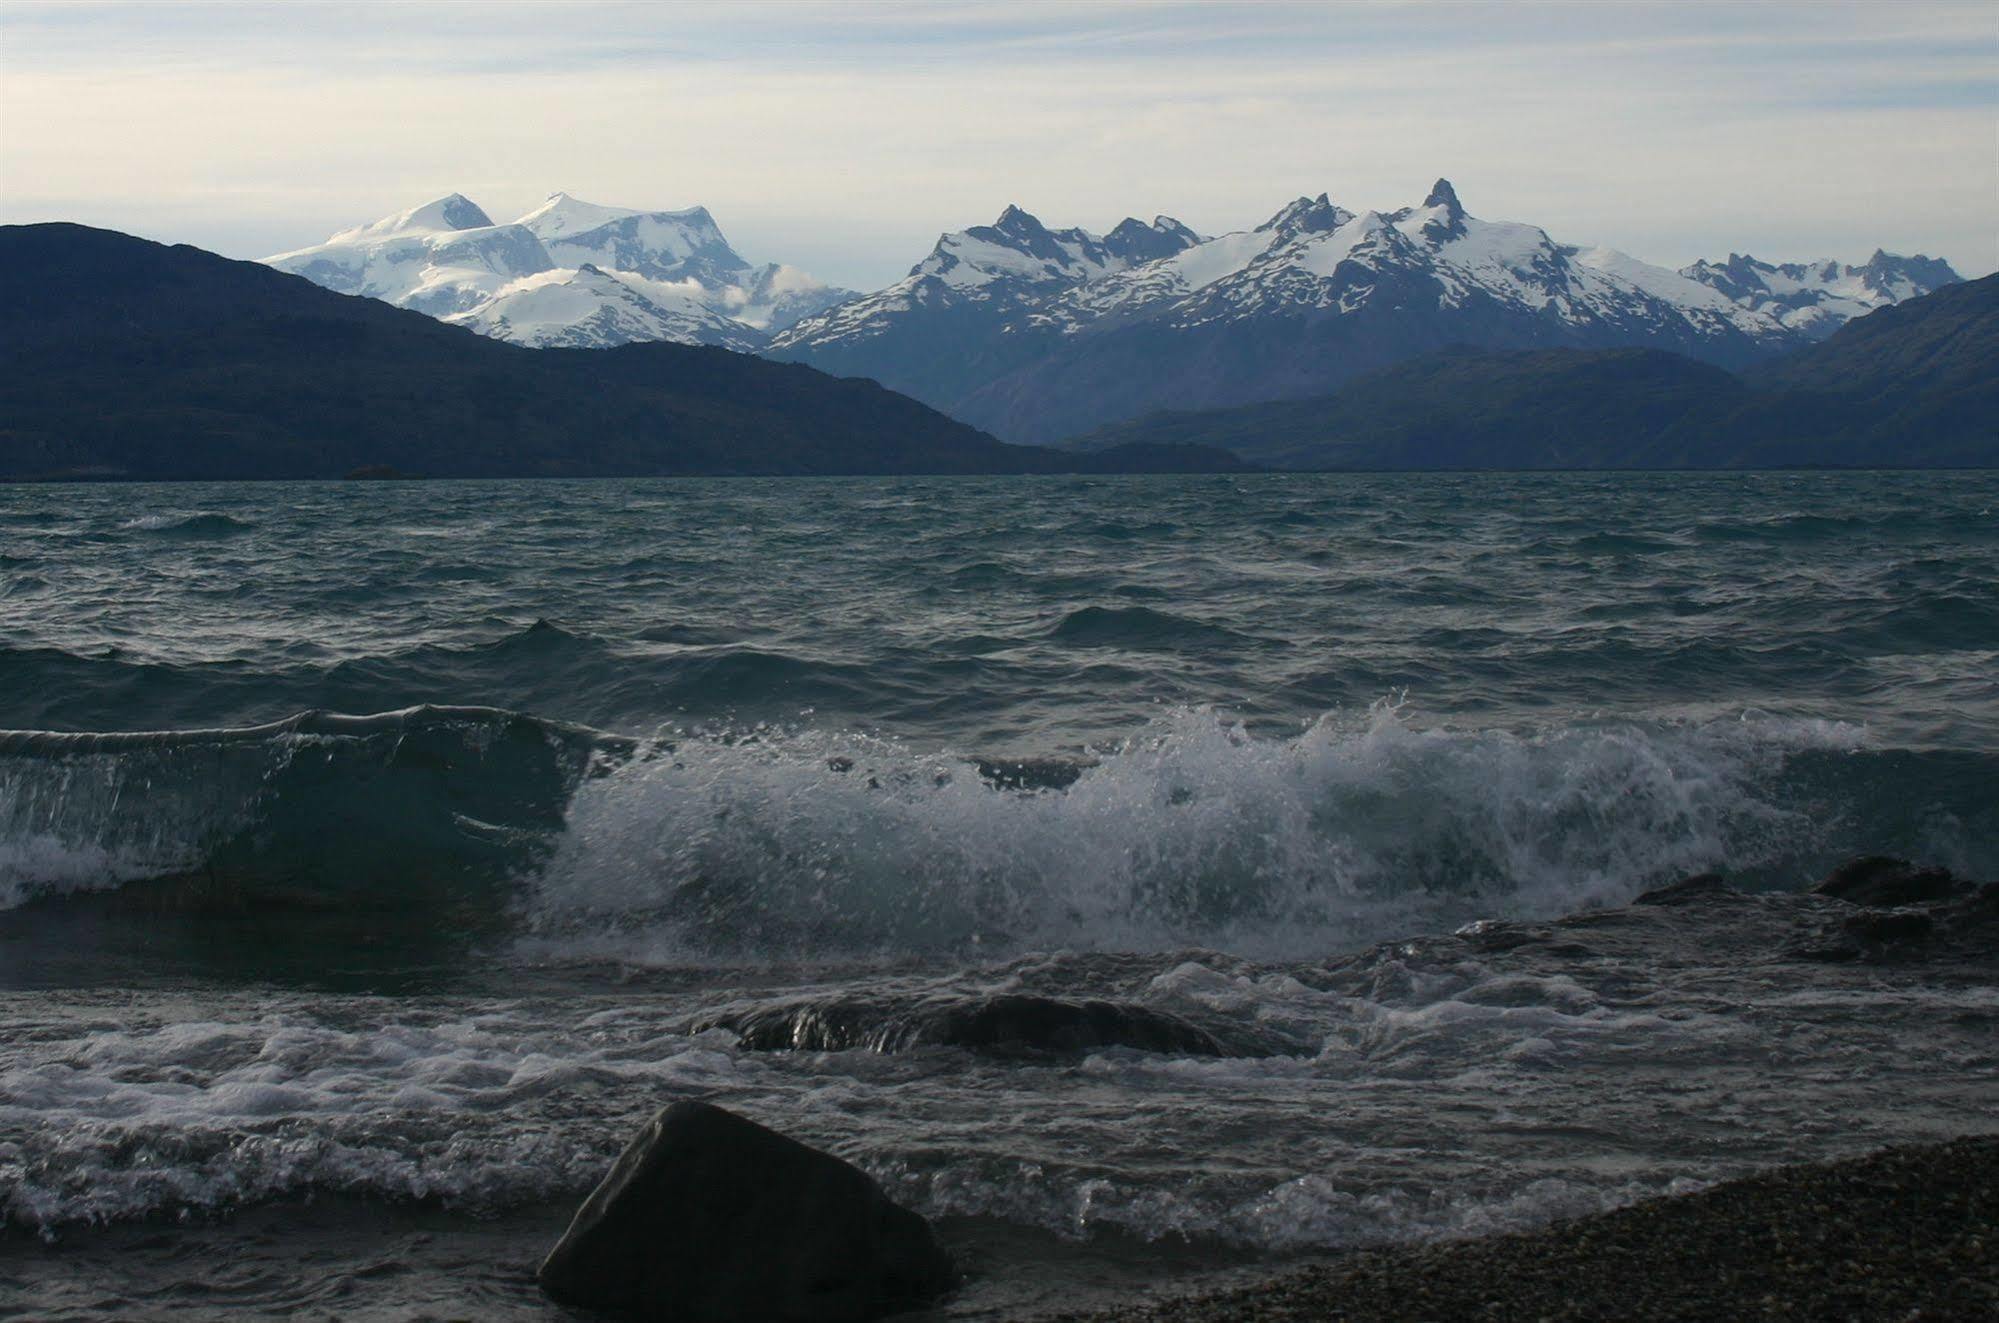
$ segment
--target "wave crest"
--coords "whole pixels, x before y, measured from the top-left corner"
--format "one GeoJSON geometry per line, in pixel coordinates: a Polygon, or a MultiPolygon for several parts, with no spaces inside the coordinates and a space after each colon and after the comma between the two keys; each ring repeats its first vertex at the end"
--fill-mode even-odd
{"type": "Polygon", "coordinates": [[[1570,728],[1536,736],[1420,729],[1385,703],[1356,718],[1325,718],[1292,740],[1261,740],[1210,710],[1180,711],[1138,734],[1060,787],[1002,793],[954,756],[915,754],[894,743],[805,731],[778,738],[683,743],[669,757],[635,762],[579,791],[563,838],[534,881],[523,911],[537,951],[679,961],[725,954],[817,956],[1047,947],[1157,950],[1192,944],[1277,954],[1319,951],[1393,930],[1482,913],[1550,913],[1625,899],[1643,887],[1704,869],[1770,866],[1812,851],[1815,819],[1802,805],[1785,802],[1780,773],[1793,754],[1851,750],[1859,732],[1818,723],[1742,723],[1668,730],[1570,728]]]}
{"type": "Polygon", "coordinates": [[[159,514],[142,516],[129,520],[122,526],[125,530],[177,538],[189,539],[232,536],[253,530],[256,523],[217,512],[198,512],[190,514],[159,514]]]}
{"type": "Polygon", "coordinates": [[[1853,726],[1767,718],[1672,725],[1570,724],[1531,734],[1428,727],[1387,702],[1364,712],[1328,715],[1290,738],[1263,738],[1210,709],[1175,710],[1097,756],[995,761],[841,730],[760,728],[631,740],[493,708],[419,708],[361,718],[312,711],[268,727],[105,735],[0,732],[0,909],[107,888],[189,912],[270,907],[381,914],[416,931],[511,933],[524,959],[666,963],[1002,955],[1028,949],[1169,950],[1197,946],[1278,958],[1326,953],[1399,931],[1431,930],[1479,917],[1537,917],[1613,902],[1692,873],[1718,868],[1751,885],[1796,885],[1850,854],[1879,849],[1933,860],[1967,874],[1989,873],[1999,815],[1973,792],[1995,773],[1990,756],[1871,748],[1853,726]]]}
{"type": "Polygon", "coordinates": [[[177,878],[183,885],[175,903],[196,907],[286,900],[341,905],[375,900],[410,906],[425,895],[486,885],[517,870],[560,829],[570,793],[603,741],[591,733],[494,708],[419,707],[369,717],[311,711],[263,726],[194,731],[87,734],[0,731],[0,911],[40,896],[109,888],[144,879],[177,878]]]}

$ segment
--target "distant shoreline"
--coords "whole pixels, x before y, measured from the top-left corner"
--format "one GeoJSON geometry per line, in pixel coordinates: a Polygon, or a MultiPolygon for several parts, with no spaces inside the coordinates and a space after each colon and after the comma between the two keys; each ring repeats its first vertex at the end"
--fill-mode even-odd
{"type": "Polygon", "coordinates": [[[1259,468],[1146,472],[1065,471],[1013,472],[912,471],[835,473],[819,472],[767,473],[737,472],[609,475],[432,475],[416,474],[295,477],[140,477],[107,475],[31,477],[0,475],[0,486],[194,485],[240,483],[263,484],[421,482],[427,483],[532,482],[557,483],[741,480],[831,480],[835,481],[931,479],[969,480],[998,479],[1250,477],[1381,477],[1441,475],[1544,476],[1583,475],[1602,477],[1674,474],[1706,475],[1999,473],[1999,465],[1951,466],[1860,466],[1818,465],[1757,468],[1525,468],[1297,469],[1259,468]]]}

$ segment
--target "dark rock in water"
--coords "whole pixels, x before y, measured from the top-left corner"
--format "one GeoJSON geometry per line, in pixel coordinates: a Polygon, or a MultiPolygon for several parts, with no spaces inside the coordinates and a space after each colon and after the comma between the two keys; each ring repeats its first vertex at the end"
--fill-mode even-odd
{"type": "Polygon", "coordinates": [[[1864,856],[1841,865],[1814,889],[1814,893],[1873,907],[1891,907],[1948,900],[1968,890],[1969,886],[1944,869],[1935,867],[1919,867],[1906,860],[1883,856],[1864,856]]]}
{"type": "Polygon", "coordinates": [[[886,1052],[904,1044],[889,1039],[901,1027],[886,1008],[876,1003],[839,1000],[816,1000],[761,1007],[737,1018],[725,1018],[693,1026],[697,1032],[707,1028],[727,1028],[737,1032],[742,1049],[756,1051],[841,1051],[859,1048],[886,1052]]]}
{"type": "Polygon", "coordinates": [[[695,1028],[726,1027],[736,1030],[742,1047],[751,1050],[841,1051],[859,1048],[889,1053],[921,1046],[954,1046],[1004,1055],[1084,1052],[1113,1046],[1183,1056],[1244,1057],[1276,1055],[1288,1048],[1228,1029],[1212,1029],[1175,1014],[1131,1003],[1095,999],[1069,1000],[1026,993],[970,998],[934,998],[899,1007],[877,1002],[814,1000],[762,1007],[695,1028]]]}
{"type": "Polygon", "coordinates": [[[663,1109],[633,1141],[581,1209],[538,1273],[543,1291],[558,1301],[636,1317],[688,1323],[856,1323],[920,1304],[952,1286],[952,1265],[923,1218],[896,1205],[858,1168],[707,1103],[681,1102],[663,1109]]]}
{"type": "Polygon", "coordinates": [[[1076,1052],[1118,1046],[1174,1055],[1242,1056],[1205,1029],[1175,1015],[1136,1005],[1099,1000],[1069,1001],[1030,995],[1003,995],[979,1002],[946,1007],[930,1018],[925,1037],[934,1043],[1003,1052],[1076,1052]]]}
{"type": "Polygon", "coordinates": [[[1829,916],[1821,908],[1816,929],[1789,952],[1800,959],[1827,962],[1859,961],[1895,963],[1945,960],[1990,954],[1999,935],[1999,883],[1975,884],[1936,867],[1918,867],[1906,861],[1884,856],[1866,856],[1841,866],[1814,890],[1814,894],[1848,903],[1829,916]]]}
{"type": "Polygon", "coordinates": [[[1725,896],[1736,896],[1740,894],[1726,882],[1721,874],[1709,872],[1689,877],[1668,885],[1643,892],[1632,900],[1632,905],[1670,906],[1697,902],[1725,896]]]}
{"type": "Polygon", "coordinates": [[[1498,920],[1483,919],[1471,922],[1458,929],[1453,935],[1481,953],[1495,953],[1547,942],[1551,936],[1547,929],[1531,928],[1498,920]]]}
{"type": "Polygon", "coordinates": [[[1462,926],[1451,935],[1481,955],[1501,954],[1523,948],[1532,948],[1540,954],[1566,958],[1590,958],[1595,952],[1581,943],[1559,939],[1552,927],[1530,926],[1493,919],[1480,919],[1462,926]]]}

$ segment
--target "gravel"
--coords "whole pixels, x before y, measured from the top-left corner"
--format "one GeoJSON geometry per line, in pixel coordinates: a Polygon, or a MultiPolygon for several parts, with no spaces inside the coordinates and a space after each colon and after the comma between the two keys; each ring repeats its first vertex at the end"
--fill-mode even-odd
{"type": "Polygon", "coordinates": [[[1891,1149],[1864,1158],[1785,1168],[1524,1233],[1362,1252],[1284,1273],[1258,1285],[1061,1317],[1080,1323],[1235,1323],[1239,1321],[1492,1320],[1893,1320],[1899,1323],[1999,1319],[1999,1134],[1891,1149]]]}

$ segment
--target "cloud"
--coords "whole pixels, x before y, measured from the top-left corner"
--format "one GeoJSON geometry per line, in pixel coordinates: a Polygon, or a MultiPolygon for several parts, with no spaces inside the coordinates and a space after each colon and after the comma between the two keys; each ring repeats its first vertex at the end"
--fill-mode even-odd
{"type": "Polygon", "coordinates": [[[1985,5],[1842,6],[1038,5],[480,6],[427,5],[254,7],[9,4],[0,16],[0,210],[8,220],[74,218],[251,256],[316,241],[334,229],[455,190],[510,216],[554,189],[628,206],[707,205],[752,259],[780,258],[861,288],[886,283],[924,253],[938,232],[986,219],[1016,201],[1055,223],[1106,227],[1126,214],[1171,213],[1208,232],[1255,224],[1293,195],[1327,190],[1347,206],[1384,208],[1418,200],[1436,175],[1449,175],[1476,214],[1537,222],[1564,240],[1608,244],[1672,265],[1733,249],[1777,257],[1863,257],[1875,246],[1945,255],[1969,274],[1999,266],[1999,160],[1993,151],[1999,40],[1985,5]]]}

